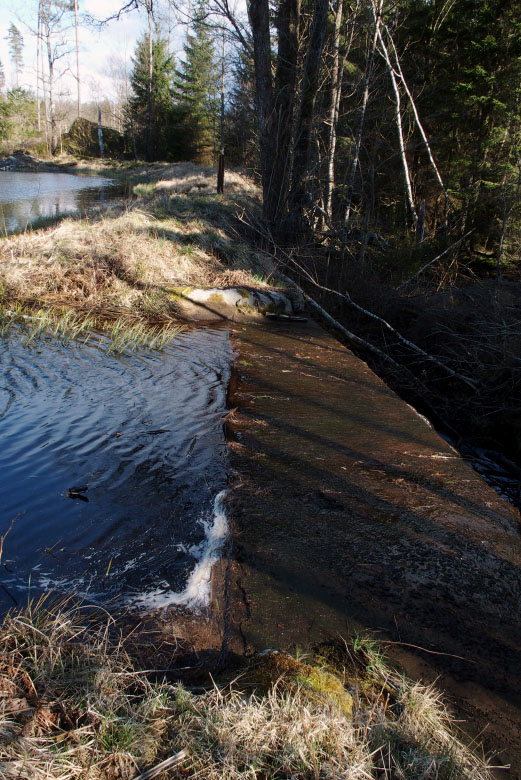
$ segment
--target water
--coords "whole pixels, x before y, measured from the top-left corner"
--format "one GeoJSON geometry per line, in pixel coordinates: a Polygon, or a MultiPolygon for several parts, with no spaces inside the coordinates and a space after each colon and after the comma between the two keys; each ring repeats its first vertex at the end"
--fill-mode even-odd
{"type": "Polygon", "coordinates": [[[220,495],[226,485],[226,449],[223,429],[230,356],[229,336],[225,328],[182,332],[163,353],[146,352],[116,357],[93,344],[65,346],[47,341],[24,347],[18,333],[0,341],[0,475],[0,536],[13,526],[4,541],[0,581],[0,606],[5,609],[49,589],[79,595],[91,602],[150,609],[170,603],[197,603],[207,598],[209,568],[226,528],[220,495]]]}
{"type": "Polygon", "coordinates": [[[118,195],[121,190],[112,179],[99,176],[82,176],[66,173],[44,173],[0,171],[0,231],[8,232],[25,227],[39,218],[56,217],[90,208],[118,195]]]}

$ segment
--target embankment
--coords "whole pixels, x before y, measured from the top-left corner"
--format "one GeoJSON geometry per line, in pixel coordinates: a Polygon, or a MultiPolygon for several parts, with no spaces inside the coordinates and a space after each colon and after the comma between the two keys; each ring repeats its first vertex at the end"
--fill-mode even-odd
{"type": "Polygon", "coordinates": [[[231,459],[234,476],[231,498],[236,535],[232,578],[235,642],[247,653],[269,647],[291,650],[309,646],[333,634],[347,635],[354,630],[371,629],[390,646],[391,653],[417,674],[435,679],[458,699],[458,709],[500,763],[512,763],[512,777],[520,776],[521,760],[518,737],[521,727],[521,624],[518,607],[521,590],[521,537],[518,511],[498,497],[422,417],[397,397],[368,367],[314,323],[294,325],[277,323],[235,327],[236,375],[230,403],[237,408],[229,422],[231,459]]]}

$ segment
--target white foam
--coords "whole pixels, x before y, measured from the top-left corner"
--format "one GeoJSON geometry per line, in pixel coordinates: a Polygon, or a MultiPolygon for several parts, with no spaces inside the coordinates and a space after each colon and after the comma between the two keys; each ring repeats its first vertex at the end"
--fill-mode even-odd
{"type": "Polygon", "coordinates": [[[196,548],[190,551],[197,554],[198,560],[188,579],[186,586],[182,592],[175,592],[170,590],[158,589],[144,593],[132,598],[131,605],[145,611],[160,609],[175,605],[188,607],[196,610],[208,605],[211,597],[211,577],[213,565],[219,560],[223,544],[228,534],[228,524],[224,507],[224,498],[227,491],[221,491],[214,500],[212,521],[204,523],[206,538],[204,542],[196,548]]]}
{"type": "MultiPolygon", "coordinates": [[[[228,534],[228,524],[224,507],[224,498],[227,492],[223,490],[214,498],[213,514],[209,521],[202,521],[205,532],[205,539],[198,545],[192,546],[189,551],[196,561],[194,568],[189,576],[186,586],[182,592],[171,591],[166,581],[161,582],[156,589],[133,595],[125,600],[128,607],[145,612],[161,609],[174,605],[187,607],[194,610],[198,610],[208,605],[211,597],[211,578],[213,565],[219,560],[223,544],[228,534]]],[[[42,590],[74,593],[77,597],[88,600],[94,603],[103,602],[103,590],[96,592],[93,588],[93,580],[87,577],[65,578],[54,579],[46,572],[36,572],[38,585],[42,590]]],[[[139,565],[141,556],[128,561],[124,567],[123,573],[139,565]]]]}

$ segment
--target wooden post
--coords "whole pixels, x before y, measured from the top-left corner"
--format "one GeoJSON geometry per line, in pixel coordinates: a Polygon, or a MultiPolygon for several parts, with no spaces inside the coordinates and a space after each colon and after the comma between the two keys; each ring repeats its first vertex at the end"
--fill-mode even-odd
{"type": "Polygon", "coordinates": [[[223,30],[222,39],[222,50],[221,73],[221,100],[220,133],[220,151],[218,159],[217,194],[222,194],[224,191],[224,172],[225,168],[224,155],[224,110],[225,106],[224,87],[224,65],[225,43],[224,31],[223,30]]]}

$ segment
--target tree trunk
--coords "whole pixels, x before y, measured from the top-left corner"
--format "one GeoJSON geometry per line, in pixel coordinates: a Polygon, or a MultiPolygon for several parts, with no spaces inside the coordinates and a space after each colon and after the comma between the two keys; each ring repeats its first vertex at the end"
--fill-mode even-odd
{"type": "Polygon", "coordinates": [[[153,39],[152,35],[153,29],[153,0],[146,0],[146,6],[148,25],[148,72],[147,95],[146,118],[146,122],[144,143],[145,159],[151,161],[152,145],[152,98],[153,76],[153,39]]]}
{"type": "Polygon", "coordinates": [[[103,133],[102,122],[101,109],[98,105],[98,140],[99,144],[100,156],[102,159],[104,156],[104,146],[103,133]]]}
{"type": "Polygon", "coordinates": [[[347,192],[347,197],[344,218],[344,229],[346,229],[350,219],[355,180],[359,162],[361,145],[369,94],[369,87],[378,37],[380,28],[383,0],[378,0],[378,4],[377,8],[373,7],[375,18],[374,31],[371,46],[368,53],[364,78],[364,89],[360,116],[355,143],[354,154],[349,177],[347,192]]]}
{"type": "Polygon", "coordinates": [[[37,122],[38,132],[41,133],[41,117],[40,94],[40,82],[41,60],[41,5],[39,1],[38,6],[37,33],[37,58],[36,81],[36,92],[37,114],[37,122]]]}
{"type": "Polygon", "coordinates": [[[255,79],[255,94],[259,139],[261,175],[262,181],[264,218],[269,228],[273,227],[273,220],[276,210],[274,206],[274,200],[271,196],[272,180],[272,166],[277,147],[272,131],[273,125],[273,88],[271,64],[271,49],[269,15],[269,0],[248,0],[248,13],[252,30],[254,57],[255,79]]]}
{"type": "Polygon", "coordinates": [[[76,59],[76,69],[77,91],[77,114],[78,118],[80,117],[81,109],[80,82],[79,48],[78,16],[78,0],[74,0],[74,8],[75,30],[76,59]]]}
{"type": "Polygon", "coordinates": [[[398,75],[402,83],[408,97],[415,119],[416,124],[421,135],[432,167],[445,199],[446,205],[448,201],[448,195],[439,171],[434,159],[430,145],[422,124],[420,120],[416,105],[404,76],[396,48],[388,30],[385,28],[391,43],[398,75]]]}
{"type": "Polygon", "coordinates": [[[45,34],[47,55],[48,67],[48,96],[49,112],[49,141],[51,154],[54,154],[56,150],[56,117],[54,101],[54,63],[51,40],[51,35],[48,22],[45,22],[45,34]]]}
{"type": "MultiPolygon", "coordinates": [[[[391,63],[387,49],[380,30],[378,33],[378,38],[387,67],[395,98],[395,115],[400,154],[404,176],[408,206],[412,214],[415,228],[418,221],[418,217],[414,203],[412,188],[403,135],[400,92],[398,86],[394,70],[391,63]]],[[[376,9],[374,12],[376,18],[376,9]]]]}
{"type": "Polygon", "coordinates": [[[331,87],[330,96],[329,115],[328,119],[329,125],[326,187],[324,196],[325,204],[326,219],[331,223],[332,217],[332,198],[334,186],[334,165],[336,145],[336,131],[338,116],[340,92],[341,92],[340,61],[339,53],[341,24],[343,11],[343,0],[338,0],[335,16],[335,24],[333,38],[332,51],[331,87]]]}
{"type": "Polygon", "coordinates": [[[276,22],[278,34],[278,52],[276,70],[274,105],[273,109],[276,126],[276,145],[271,177],[272,185],[270,209],[272,222],[278,224],[284,219],[287,209],[293,159],[293,138],[297,82],[298,40],[301,6],[301,0],[280,0],[276,22]]]}
{"type": "Polygon", "coordinates": [[[223,30],[222,39],[221,77],[221,94],[220,117],[220,148],[218,160],[217,194],[222,194],[224,191],[224,171],[225,167],[224,160],[224,141],[225,119],[225,86],[224,82],[225,74],[224,60],[225,54],[225,38],[223,30]]]}
{"type": "Polygon", "coordinates": [[[302,237],[310,230],[305,217],[305,210],[309,200],[306,184],[306,178],[309,171],[310,150],[313,125],[315,114],[315,104],[319,83],[320,67],[325,36],[329,3],[328,0],[315,0],[313,20],[302,80],[299,109],[295,125],[295,140],[291,186],[289,202],[289,224],[295,237],[302,237]]]}

